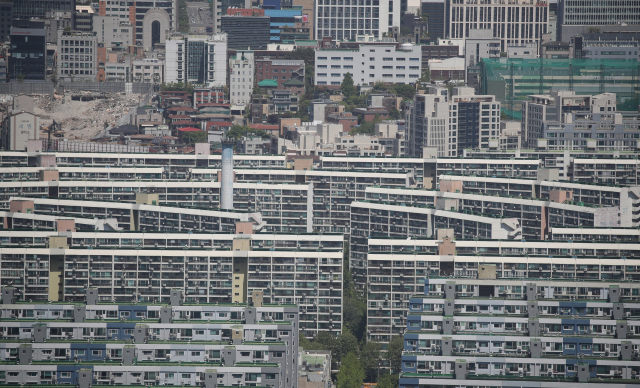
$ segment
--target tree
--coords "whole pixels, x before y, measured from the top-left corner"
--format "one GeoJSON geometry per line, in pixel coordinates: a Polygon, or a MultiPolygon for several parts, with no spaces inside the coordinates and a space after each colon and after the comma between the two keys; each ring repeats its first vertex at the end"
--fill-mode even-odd
{"type": "Polygon", "coordinates": [[[22,83],[24,81],[25,77],[23,73],[19,73],[17,76],[17,79],[19,83],[22,83]]]}
{"type": "Polygon", "coordinates": [[[265,131],[261,129],[255,129],[247,126],[241,125],[233,125],[227,133],[227,138],[232,138],[237,140],[247,135],[252,134],[259,136],[263,138],[270,138],[269,134],[265,131]]]}
{"type": "Polygon", "coordinates": [[[182,139],[185,144],[194,145],[192,144],[199,143],[205,143],[208,141],[207,137],[208,137],[207,133],[203,131],[195,131],[191,132],[186,132],[182,135],[182,139]]]}
{"type": "Polygon", "coordinates": [[[386,358],[389,362],[391,369],[391,373],[399,373],[401,366],[401,360],[402,352],[404,348],[404,341],[402,336],[394,336],[388,344],[386,358]]]}
{"type": "Polygon", "coordinates": [[[392,90],[396,95],[403,98],[404,99],[413,99],[413,98],[415,94],[415,89],[413,85],[403,84],[397,84],[393,85],[392,90]]]}
{"type": "Polygon", "coordinates": [[[360,388],[363,383],[365,374],[360,361],[354,352],[349,352],[342,362],[340,369],[337,376],[337,388],[360,388]]]}
{"type": "Polygon", "coordinates": [[[333,349],[333,355],[339,362],[343,362],[345,358],[349,353],[353,353],[357,356],[359,356],[359,341],[347,326],[345,328],[340,336],[338,336],[333,349]]]}
{"type": "Polygon", "coordinates": [[[395,108],[391,110],[389,114],[389,119],[393,120],[397,120],[400,119],[400,112],[396,109],[395,108]]]}
{"type": "Polygon", "coordinates": [[[380,353],[381,345],[377,342],[373,341],[369,341],[362,345],[361,358],[361,362],[362,362],[366,380],[370,382],[374,382],[377,376],[379,366],[380,358],[380,353]]]}
{"type": "Polygon", "coordinates": [[[351,73],[347,72],[344,77],[340,89],[342,92],[344,97],[348,99],[356,95],[357,91],[354,85],[353,79],[351,73]]]}
{"type": "Polygon", "coordinates": [[[398,388],[399,384],[399,375],[395,374],[386,374],[382,376],[381,376],[378,382],[377,388],[398,388]]]}

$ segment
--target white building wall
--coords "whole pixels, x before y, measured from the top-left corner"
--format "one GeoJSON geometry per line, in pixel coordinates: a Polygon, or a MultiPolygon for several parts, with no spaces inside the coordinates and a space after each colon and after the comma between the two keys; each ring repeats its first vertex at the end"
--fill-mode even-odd
{"type": "Polygon", "coordinates": [[[541,40],[542,35],[548,32],[549,7],[547,2],[528,0],[512,0],[508,2],[501,0],[487,0],[480,2],[473,0],[462,0],[448,3],[449,17],[447,21],[449,34],[451,39],[473,38],[470,30],[479,28],[493,30],[493,36],[501,39],[501,51],[506,51],[507,45],[515,44],[519,45],[530,42],[537,42],[541,40]]]}
{"type": "Polygon", "coordinates": [[[229,61],[229,70],[230,68],[229,83],[230,103],[233,105],[239,105],[244,106],[251,102],[251,97],[253,88],[255,65],[253,52],[238,52],[235,58],[231,58],[229,61]]]}
{"type": "Polygon", "coordinates": [[[400,27],[400,10],[401,4],[400,0],[384,0],[364,3],[353,0],[345,0],[337,5],[330,0],[315,0],[315,9],[314,38],[319,39],[325,36],[330,36],[337,40],[355,40],[357,35],[372,35],[377,38],[382,38],[384,33],[388,33],[391,27],[400,27]]]}
{"type": "Polygon", "coordinates": [[[205,81],[204,83],[206,87],[223,86],[227,83],[227,34],[218,34],[216,35],[191,35],[187,36],[181,35],[167,37],[165,47],[166,53],[165,80],[167,83],[178,82],[189,82],[187,77],[188,61],[188,41],[203,41],[207,44],[206,54],[208,57],[208,67],[205,72],[205,81]]]}
{"type": "Polygon", "coordinates": [[[396,49],[394,45],[384,46],[360,46],[358,50],[317,50],[315,54],[315,85],[330,85],[337,86],[341,84],[346,73],[351,73],[355,85],[369,85],[379,81],[383,82],[409,84],[418,80],[421,75],[421,47],[409,44],[404,44],[401,49],[396,49]]]}
{"type": "Polygon", "coordinates": [[[105,47],[110,48],[115,43],[121,43],[120,47],[126,47],[134,44],[135,26],[131,26],[128,19],[122,19],[116,16],[93,16],[93,31],[96,35],[97,41],[103,43],[105,47]]]}

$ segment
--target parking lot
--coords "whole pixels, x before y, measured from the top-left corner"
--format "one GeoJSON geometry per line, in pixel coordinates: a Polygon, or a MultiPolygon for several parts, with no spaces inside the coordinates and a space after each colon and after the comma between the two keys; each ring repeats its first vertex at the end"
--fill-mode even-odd
{"type": "Polygon", "coordinates": [[[214,20],[211,14],[211,7],[209,3],[203,2],[188,2],[186,3],[189,20],[189,25],[191,29],[194,29],[210,27],[214,27],[214,20]]]}

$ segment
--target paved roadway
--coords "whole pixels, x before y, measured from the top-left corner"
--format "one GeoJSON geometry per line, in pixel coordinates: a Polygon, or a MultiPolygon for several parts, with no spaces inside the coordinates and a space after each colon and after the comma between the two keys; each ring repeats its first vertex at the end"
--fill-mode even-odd
{"type": "Polygon", "coordinates": [[[186,3],[189,20],[189,24],[190,28],[205,28],[210,26],[215,28],[215,23],[210,11],[211,7],[209,3],[205,2],[188,2],[186,3]]]}

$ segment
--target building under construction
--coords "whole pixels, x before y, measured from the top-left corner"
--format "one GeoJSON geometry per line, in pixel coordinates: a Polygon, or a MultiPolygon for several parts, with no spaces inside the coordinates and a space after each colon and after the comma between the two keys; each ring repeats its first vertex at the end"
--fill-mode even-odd
{"type": "Polygon", "coordinates": [[[594,95],[607,92],[616,94],[618,104],[634,99],[640,91],[640,64],[637,60],[565,59],[526,59],[484,58],[480,63],[480,94],[487,95],[494,95],[502,104],[503,112],[515,119],[520,119],[521,103],[528,95],[539,94],[548,94],[554,90],[569,90],[581,95],[594,95]]]}

